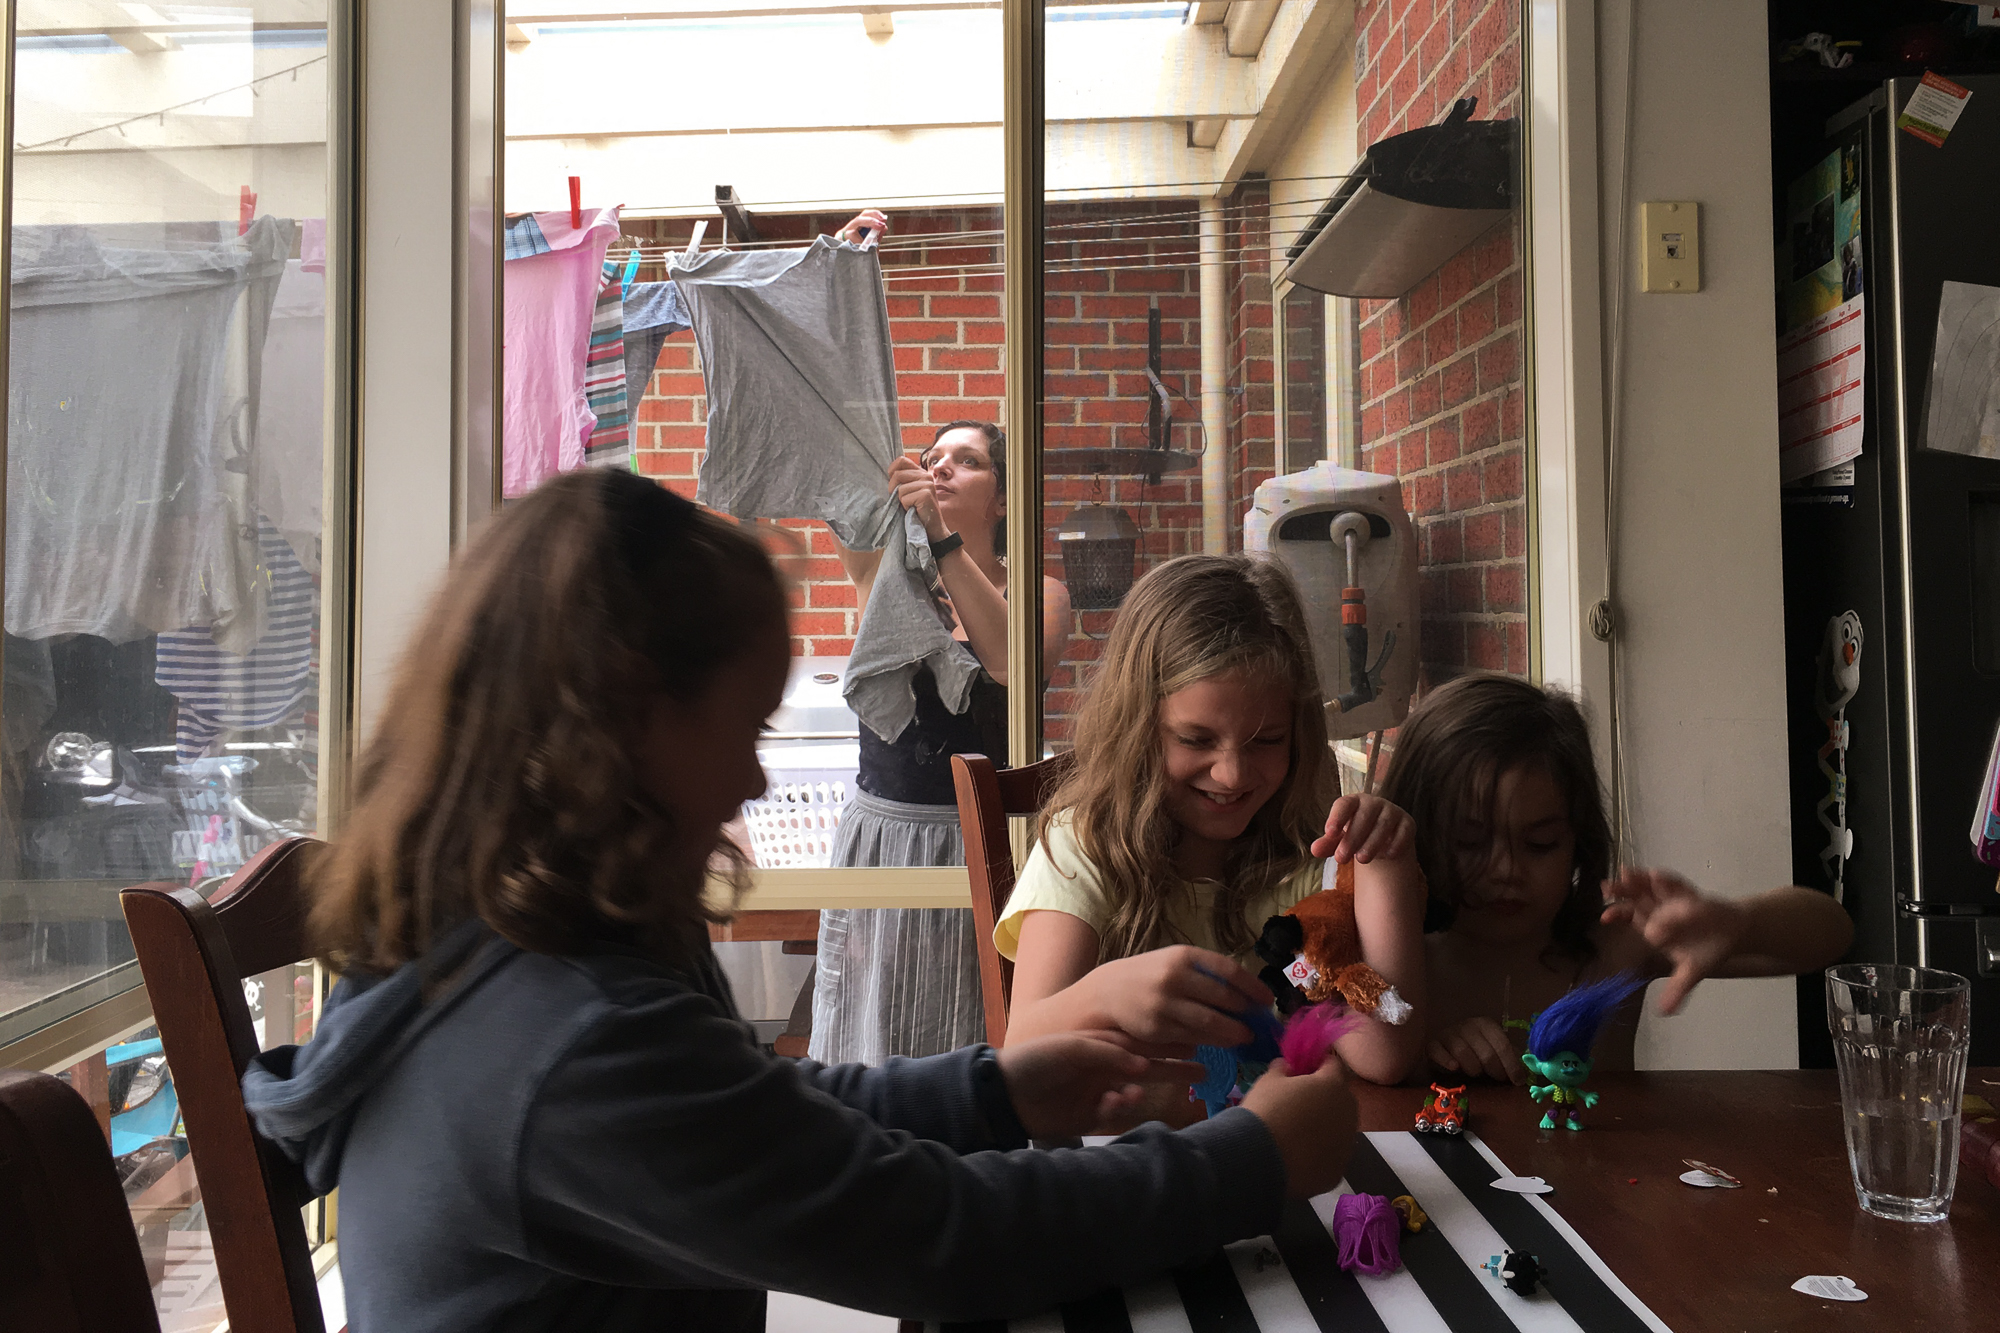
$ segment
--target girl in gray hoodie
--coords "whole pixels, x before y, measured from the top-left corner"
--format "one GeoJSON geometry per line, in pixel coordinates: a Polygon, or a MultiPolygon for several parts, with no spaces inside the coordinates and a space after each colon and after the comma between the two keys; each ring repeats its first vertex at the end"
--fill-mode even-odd
{"type": "Polygon", "coordinates": [[[554,479],[492,521],[455,566],[406,660],[359,769],[352,815],[313,878],[313,928],[320,955],[342,974],[311,1043],[266,1053],[243,1080],[253,1119],[325,1191],[341,1187],[341,1265],[353,1331],[760,1330],[768,1288],[907,1318],[962,1320],[1013,1317],[1151,1276],[1273,1227],[1283,1203],[1337,1183],[1357,1119],[1336,1060],[1306,1078],[1273,1069],[1238,1107],[1179,1133],[1151,1124],[1104,1147],[1029,1151],[1028,1138],[1076,1135],[1137,1105],[1145,1083],[1190,1082],[1200,1068],[1080,1033],[862,1068],[772,1058],[739,1020],[708,943],[711,882],[743,883],[744,859],[721,829],[765,785],[755,741],[782,694],[789,660],[783,583],[751,534],[632,474],[593,469],[554,479]]]}

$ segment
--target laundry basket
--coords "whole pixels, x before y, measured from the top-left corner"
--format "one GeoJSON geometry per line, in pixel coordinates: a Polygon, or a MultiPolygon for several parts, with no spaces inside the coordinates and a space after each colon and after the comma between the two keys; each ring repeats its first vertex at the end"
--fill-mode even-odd
{"type": "Polygon", "coordinates": [[[854,791],[854,779],[858,764],[858,745],[848,744],[769,747],[760,752],[770,786],[762,797],[744,804],[742,813],[755,864],[761,868],[816,868],[830,866],[841,811],[854,791]]]}
{"type": "Polygon", "coordinates": [[[773,782],[764,797],[744,804],[743,815],[756,865],[762,868],[829,867],[841,811],[849,796],[850,783],[821,781],[815,782],[773,782]]]}

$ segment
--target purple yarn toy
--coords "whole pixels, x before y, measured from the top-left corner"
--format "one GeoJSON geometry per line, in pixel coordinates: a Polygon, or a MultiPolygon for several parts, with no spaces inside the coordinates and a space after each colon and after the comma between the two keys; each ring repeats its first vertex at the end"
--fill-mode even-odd
{"type": "Polygon", "coordinates": [[[1357,1193],[1340,1196],[1336,1201],[1332,1228],[1338,1247],[1338,1261],[1341,1268],[1371,1276],[1381,1276],[1401,1268],[1399,1241],[1402,1222],[1386,1197],[1357,1193]]]}

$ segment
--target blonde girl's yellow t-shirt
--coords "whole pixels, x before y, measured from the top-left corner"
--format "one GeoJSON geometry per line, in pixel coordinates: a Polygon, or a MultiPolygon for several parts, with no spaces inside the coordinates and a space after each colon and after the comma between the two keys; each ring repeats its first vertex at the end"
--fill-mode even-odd
{"type": "MultiPolygon", "coordinates": [[[[994,932],[995,947],[1010,961],[1017,956],[1022,920],[1029,911],[1056,910],[1080,919],[1102,937],[1112,911],[1098,871],[1079,849],[1067,815],[1059,814],[1050,819],[1047,840],[1038,837],[994,932]]],[[[1213,881],[1182,882],[1169,886],[1168,924],[1187,943],[1214,951],[1217,947],[1212,927],[1212,906],[1220,885],[1213,881]]],[[[1253,897],[1245,906],[1245,920],[1253,939],[1260,933],[1265,921],[1322,888],[1324,861],[1312,859],[1274,888],[1253,897]]],[[[1254,973],[1261,963],[1248,951],[1237,959],[1254,973]]]]}

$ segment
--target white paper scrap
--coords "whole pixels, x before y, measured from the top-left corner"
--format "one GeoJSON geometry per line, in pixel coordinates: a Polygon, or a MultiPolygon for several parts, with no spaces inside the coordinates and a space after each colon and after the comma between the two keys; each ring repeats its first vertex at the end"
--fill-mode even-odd
{"type": "Polygon", "coordinates": [[[1816,1298],[1840,1301],[1855,1302],[1867,1300],[1867,1293],[1861,1291],[1852,1280],[1844,1276],[1808,1275],[1792,1284],[1792,1289],[1816,1298]]]}
{"type": "Polygon", "coordinates": [[[1681,1174],[1678,1179],[1689,1185],[1705,1188],[1722,1188],[1729,1189],[1740,1188],[1740,1182],[1734,1182],[1701,1170],[1691,1170],[1681,1174]]]}
{"type": "Polygon", "coordinates": [[[1777,359],[1779,403],[1781,481],[1794,482],[1859,456],[1863,446],[1865,294],[1859,294],[1779,338],[1777,359]]]}
{"type": "Polygon", "coordinates": [[[1553,1187],[1540,1177],[1501,1176],[1488,1183],[1493,1188],[1521,1194],[1544,1194],[1553,1192],[1553,1187]]]}

